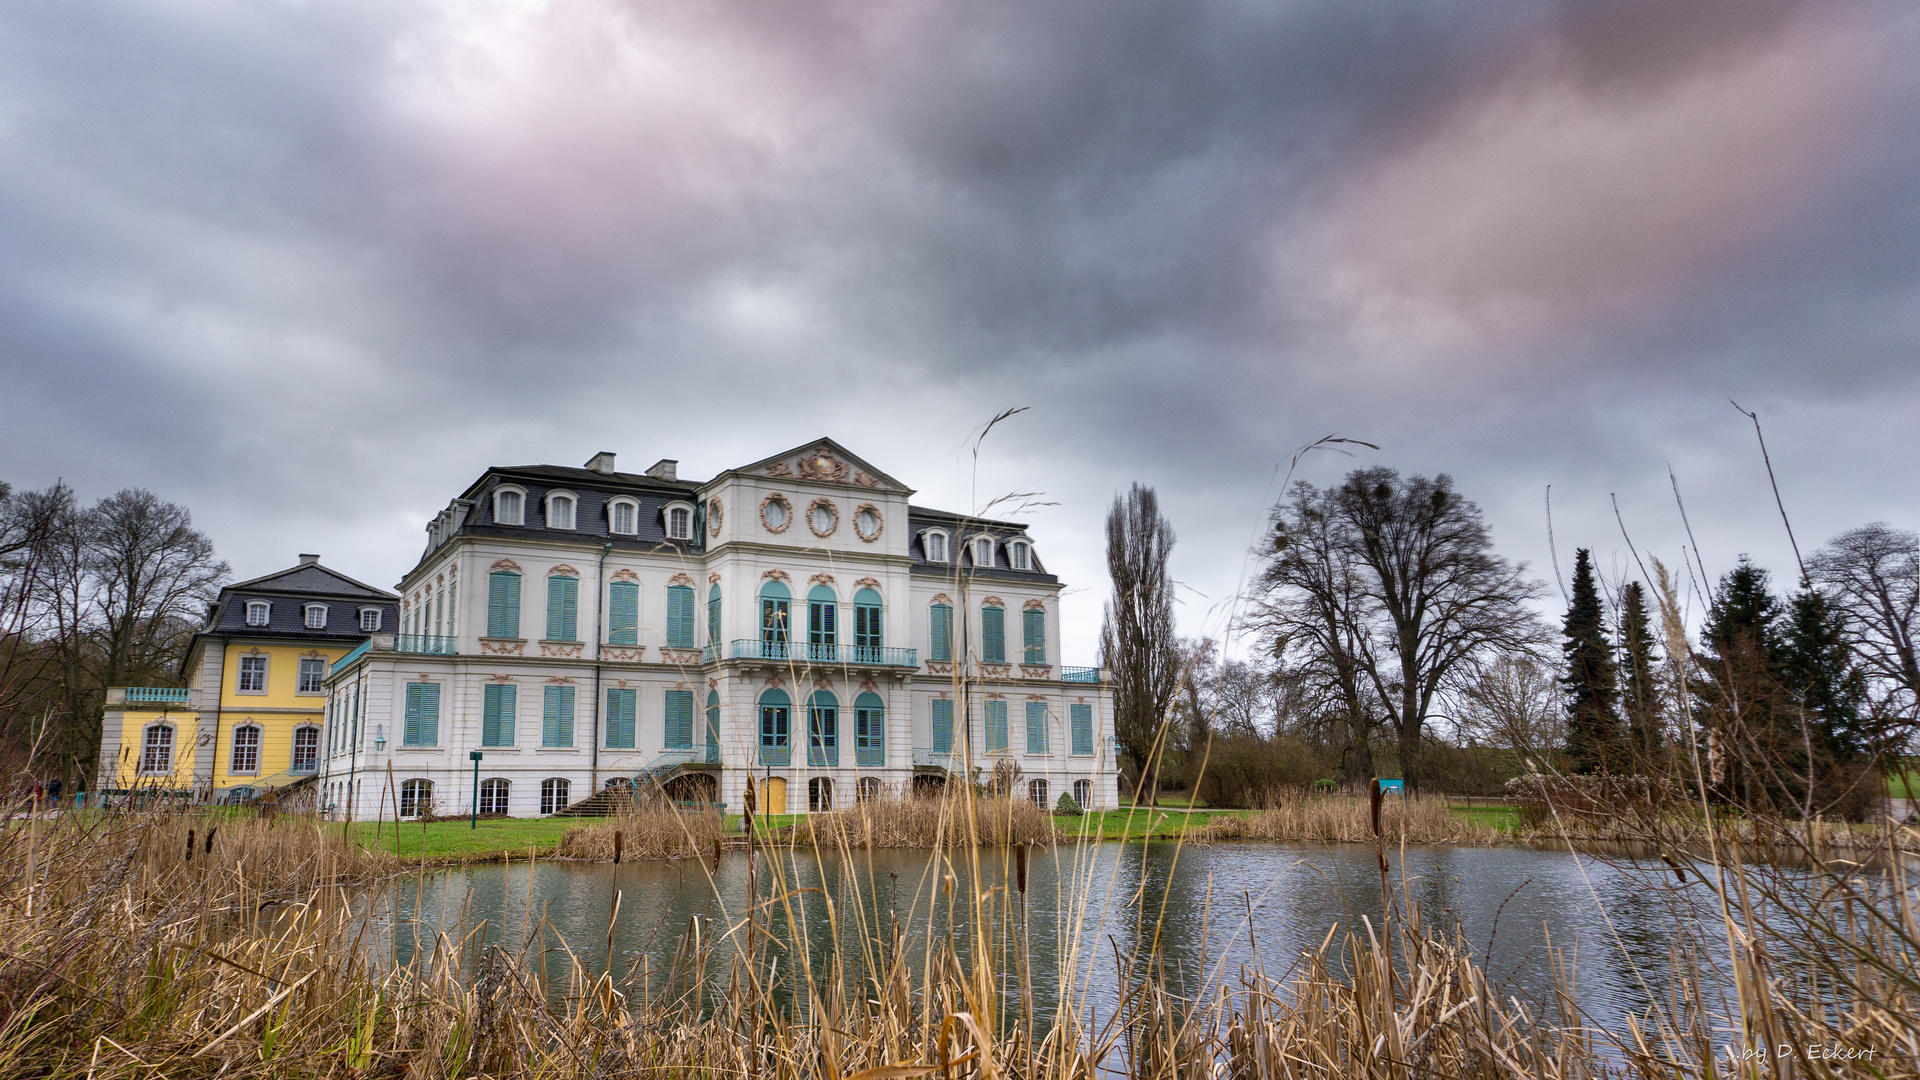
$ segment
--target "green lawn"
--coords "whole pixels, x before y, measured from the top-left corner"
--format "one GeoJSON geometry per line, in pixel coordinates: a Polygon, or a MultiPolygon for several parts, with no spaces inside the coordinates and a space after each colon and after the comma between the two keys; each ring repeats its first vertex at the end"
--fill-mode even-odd
{"type": "Polygon", "coordinates": [[[1510,806],[1449,806],[1449,812],[1459,818],[1486,825],[1503,832],[1512,831],[1519,826],[1519,810],[1510,806]]]}
{"type": "Polygon", "coordinates": [[[1917,796],[1913,793],[1920,788],[1920,770],[1908,769],[1892,773],[1888,777],[1888,788],[1890,797],[1912,799],[1917,796]]]}
{"type": "MultiPolygon", "coordinates": [[[[380,848],[408,858],[435,860],[525,855],[531,850],[547,855],[570,827],[598,823],[599,819],[530,818],[481,820],[472,828],[467,820],[401,824],[397,830],[391,821],[378,831],[377,843],[380,848]]],[[[355,836],[368,846],[376,844],[376,832],[372,824],[363,822],[352,826],[355,836]]]]}

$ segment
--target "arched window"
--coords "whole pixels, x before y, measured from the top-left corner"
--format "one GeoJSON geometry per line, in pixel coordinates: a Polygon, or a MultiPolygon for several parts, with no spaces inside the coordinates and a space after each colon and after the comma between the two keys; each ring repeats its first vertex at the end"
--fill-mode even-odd
{"type": "Polygon", "coordinates": [[[319,756],[320,730],[317,726],[306,725],[294,728],[292,741],[291,772],[311,772],[316,770],[319,756]]]}
{"type": "Polygon", "coordinates": [[[864,767],[885,765],[884,731],[885,721],[884,703],[879,695],[869,691],[859,695],[854,703],[855,713],[856,765],[864,767]]]}
{"type": "Polygon", "coordinates": [[[790,613],[791,593],[785,584],[776,580],[769,580],[760,589],[762,655],[766,658],[785,659],[790,638],[790,613]]]}
{"type": "Polygon", "coordinates": [[[667,590],[667,624],[666,643],[669,647],[688,649],[695,648],[695,595],[692,587],[687,585],[670,585],[667,590]]]}
{"type": "Polygon", "coordinates": [[[546,499],[546,524],[549,529],[564,530],[574,530],[577,498],[569,492],[550,492],[546,499]]]}
{"type": "Polygon", "coordinates": [[[1092,810],[1092,800],[1093,786],[1091,781],[1083,779],[1073,782],[1073,792],[1075,803],[1083,810],[1092,810]]]}
{"type": "Polygon", "coordinates": [[[433,813],[432,781],[423,779],[410,779],[403,782],[400,787],[398,816],[405,818],[429,816],[433,813]]]}
{"type": "Polygon", "coordinates": [[[719,585],[715,583],[710,588],[707,604],[707,637],[709,646],[719,646],[722,640],[722,593],[719,585]]]}
{"type": "Polygon", "coordinates": [[[790,718],[791,700],[784,690],[773,688],[763,692],[759,698],[760,742],[760,764],[784,766],[789,764],[790,746],[790,718]]]}
{"type": "Polygon", "coordinates": [[[1028,798],[1035,806],[1043,810],[1049,809],[1049,785],[1046,779],[1036,779],[1031,781],[1028,786],[1028,798]]]}
{"type": "Polygon", "coordinates": [[[664,515],[667,535],[669,539],[680,541],[690,541],[693,537],[693,529],[694,507],[684,503],[673,503],[666,507],[664,515]]]}
{"type": "Polygon", "coordinates": [[[328,605],[324,603],[309,603],[304,606],[304,623],[307,628],[314,629],[325,629],[328,624],[328,605]]]}
{"type": "Polygon", "coordinates": [[[261,728],[254,724],[242,724],[235,727],[232,736],[229,772],[237,773],[258,773],[261,742],[261,728]]]}
{"type": "Polygon", "coordinates": [[[953,658],[953,633],[952,606],[945,604],[934,604],[929,607],[930,619],[930,660],[937,662],[950,662],[953,658]]]}
{"type": "Polygon", "coordinates": [[[1007,546],[1008,561],[1011,568],[1018,571],[1027,571],[1031,569],[1030,546],[1026,541],[1017,540],[1010,542],[1007,546]]]}
{"type": "Polygon", "coordinates": [[[969,546],[972,565],[977,568],[992,568],[995,564],[995,557],[994,553],[995,545],[993,538],[989,536],[977,536],[969,542],[969,546]]]}
{"type": "Polygon", "coordinates": [[[479,814],[507,814],[509,810],[510,782],[503,778],[489,778],[482,782],[479,795],[479,814]]]}
{"type": "Polygon", "coordinates": [[[928,562],[944,564],[948,562],[948,534],[942,530],[930,529],[922,533],[922,546],[925,557],[928,562]]]}
{"type": "Polygon", "coordinates": [[[519,487],[501,486],[494,492],[494,523],[500,525],[519,526],[524,524],[525,491],[519,487]]]}
{"type": "Polygon", "coordinates": [[[262,600],[253,600],[246,603],[246,625],[256,627],[263,627],[269,624],[271,606],[270,602],[262,600]]]}
{"type": "Polygon", "coordinates": [[[364,607],[359,610],[359,624],[362,632],[370,633],[379,631],[382,627],[382,614],[381,609],[374,607],[364,607]]]}
{"type": "Polygon", "coordinates": [[[878,592],[870,588],[862,588],[854,595],[855,617],[855,661],[861,663],[879,663],[882,658],[883,637],[882,632],[882,600],[878,592]]]}
{"type": "Polygon", "coordinates": [[[139,771],[143,774],[164,774],[172,771],[171,758],[174,740],[174,728],[167,724],[153,724],[145,727],[139,771]]]}
{"type": "Polygon", "coordinates": [[[633,535],[637,533],[638,511],[638,501],[625,497],[620,497],[609,501],[607,510],[609,529],[611,533],[619,535],[633,535]]]}
{"type": "Polygon", "coordinates": [[[838,705],[836,696],[826,689],[814,692],[809,702],[808,715],[809,730],[808,763],[809,767],[834,767],[838,765],[837,744],[837,727],[838,705]]]}
{"type": "Polygon", "coordinates": [[[860,803],[866,803],[877,802],[882,796],[882,783],[878,777],[861,777],[857,782],[856,791],[856,800],[860,803]]]}
{"type": "Polygon", "coordinates": [[[570,801],[570,780],[563,778],[550,778],[542,781],[540,814],[549,815],[558,813],[566,808],[570,801]]]}
{"type": "Polygon", "coordinates": [[[833,781],[829,778],[818,777],[808,780],[808,800],[809,812],[827,812],[833,809],[833,781]]]}
{"type": "Polygon", "coordinates": [[[808,655],[810,660],[830,662],[837,660],[837,596],[832,588],[824,584],[818,584],[810,590],[808,600],[808,655]]]}
{"type": "Polygon", "coordinates": [[[707,762],[718,764],[718,750],[720,742],[720,700],[717,690],[710,690],[705,706],[705,744],[707,748],[707,762]]]}

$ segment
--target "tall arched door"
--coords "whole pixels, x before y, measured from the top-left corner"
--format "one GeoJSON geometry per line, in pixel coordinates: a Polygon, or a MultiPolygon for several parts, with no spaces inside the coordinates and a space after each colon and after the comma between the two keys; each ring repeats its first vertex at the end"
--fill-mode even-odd
{"type": "Polygon", "coordinates": [[[762,778],[761,784],[763,799],[763,804],[760,813],[782,815],[787,814],[787,780],[783,777],[762,778]]]}

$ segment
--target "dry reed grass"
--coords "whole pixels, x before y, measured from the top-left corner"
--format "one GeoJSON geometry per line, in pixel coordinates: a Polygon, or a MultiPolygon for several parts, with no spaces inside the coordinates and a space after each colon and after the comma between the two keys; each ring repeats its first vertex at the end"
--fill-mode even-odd
{"type": "Polygon", "coordinates": [[[1051,814],[1025,799],[1012,797],[982,797],[971,800],[911,797],[863,802],[848,808],[810,815],[786,831],[792,842],[832,848],[929,848],[976,845],[1049,844],[1057,839],[1051,814]]]}
{"type": "MultiPolygon", "coordinates": [[[[1206,829],[1206,839],[1283,841],[1305,843],[1373,843],[1376,839],[1368,799],[1341,795],[1311,795],[1294,789],[1272,792],[1261,809],[1249,816],[1216,818],[1206,829]]],[[[1390,844],[1408,843],[1490,846],[1500,841],[1499,832],[1484,823],[1462,819],[1450,813],[1445,798],[1422,796],[1389,796],[1382,801],[1379,839],[1390,844]]]]}
{"type": "Polygon", "coordinates": [[[613,816],[603,821],[570,828],[555,849],[556,857],[600,862],[616,862],[616,847],[620,859],[660,859],[697,858],[709,854],[726,835],[720,811],[712,808],[681,809],[663,800],[640,800],[620,806],[613,816]]]}
{"type": "MultiPolygon", "coordinates": [[[[826,970],[805,967],[810,950],[779,947],[776,932],[804,899],[787,870],[807,852],[763,845],[753,857],[772,862],[773,892],[715,924],[690,925],[668,970],[594,975],[577,957],[549,981],[526,948],[483,946],[476,932],[430,935],[407,963],[396,963],[382,936],[383,890],[413,888],[414,875],[381,878],[391,861],[351,850],[336,828],[179,815],[104,815],[0,830],[0,1077],[538,1077],[554,1080],[651,1075],[834,1080],[1142,1077],[1588,1078],[1617,1073],[1668,1078],[1744,1075],[1915,1077],[1920,1066],[1920,914],[1902,864],[1870,882],[1849,866],[1778,875],[1733,864],[1696,873],[1689,895],[1730,929],[1740,1002],[1730,1015],[1708,1009],[1713,997],[1682,973],[1678,1009],[1642,1015],[1623,1033],[1587,1029],[1572,1001],[1572,970],[1556,955],[1559,995],[1541,1006],[1515,1002],[1486,976],[1466,941],[1426,927],[1416,906],[1381,879],[1388,920],[1334,935],[1277,977],[1250,966],[1195,1000],[1178,997],[1156,980],[1153,955],[1128,958],[1117,1012],[1093,1017],[1070,950],[1059,973],[1027,970],[1010,888],[956,888],[951,872],[916,904],[945,904],[953,932],[911,949],[898,926],[854,925],[861,948],[829,951],[826,970]],[[1829,1057],[1728,1067],[1725,1044],[1822,1049],[1829,1057]],[[1010,989],[1056,979],[1067,992],[1050,1015],[1009,999],[1010,989]],[[375,883],[353,903],[344,886],[358,879],[375,883]],[[202,839],[209,821],[219,829],[211,858],[202,839]],[[195,859],[185,859],[185,830],[196,829],[195,859]]],[[[1058,847],[1074,883],[1063,917],[1105,902],[1089,848],[1058,847]]],[[[972,847],[970,881],[990,881],[978,868],[1005,853],[972,847]]],[[[855,904],[829,910],[833,919],[862,919],[855,904]]]]}

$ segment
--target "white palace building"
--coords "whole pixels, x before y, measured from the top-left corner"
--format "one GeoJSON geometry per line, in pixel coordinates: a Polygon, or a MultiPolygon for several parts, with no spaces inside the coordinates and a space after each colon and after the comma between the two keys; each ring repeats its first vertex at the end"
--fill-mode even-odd
{"type": "Polygon", "coordinates": [[[912,490],[825,438],[699,483],[681,480],[671,459],[638,474],[616,471],[613,453],[599,453],[583,467],[491,467],[429,523],[426,553],[400,584],[399,627],[375,634],[329,668],[319,798],[334,816],[365,819],[490,812],[525,817],[558,813],[606,789],[662,790],[674,799],[721,803],[738,812],[751,774],[760,812],[799,813],[946,783],[951,778],[1010,778],[1017,792],[1052,808],[1063,794],[1092,809],[1118,804],[1110,693],[1102,671],[1059,663],[1059,580],[1048,573],[1024,525],[910,506],[912,490]]]}

